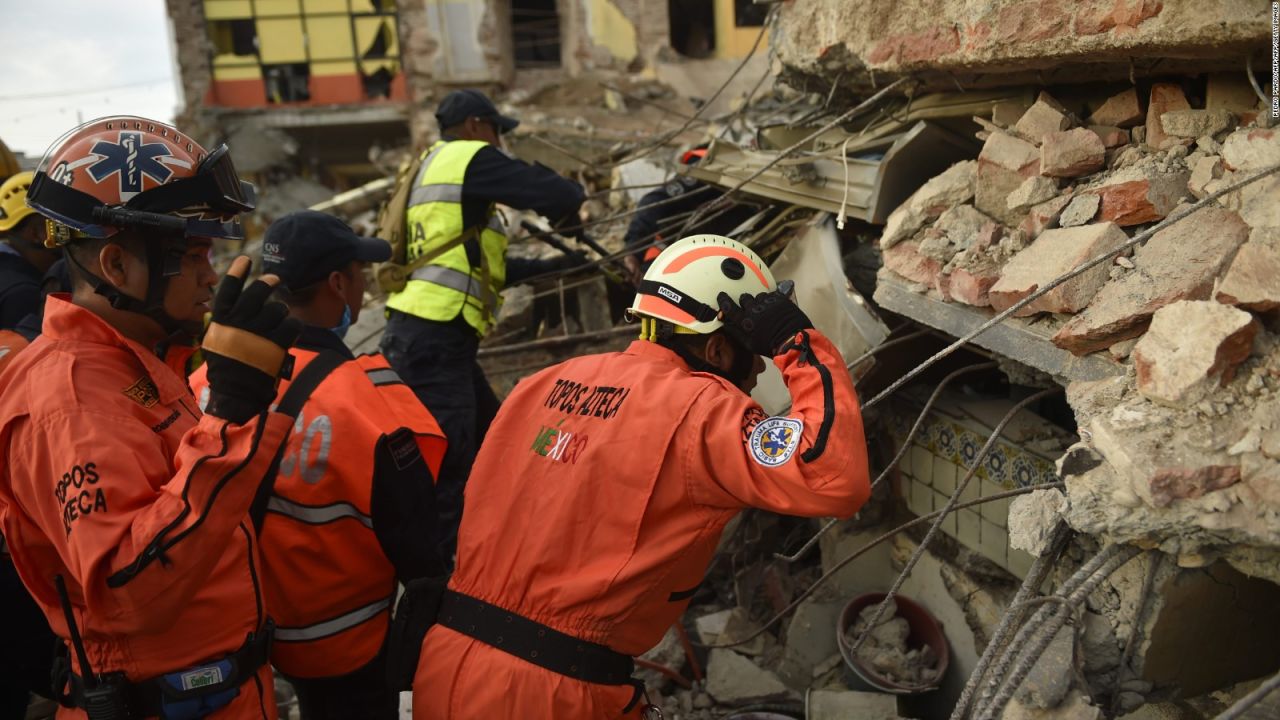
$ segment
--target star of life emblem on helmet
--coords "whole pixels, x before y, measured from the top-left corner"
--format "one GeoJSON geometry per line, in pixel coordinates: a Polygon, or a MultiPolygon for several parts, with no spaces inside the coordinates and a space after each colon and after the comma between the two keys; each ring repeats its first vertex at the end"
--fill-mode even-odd
{"type": "Polygon", "coordinates": [[[158,185],[166,183],[174,174],[168,164],[190,167],[190,163],[174,157],[169,147],[163,142],[144,143],[142,133],[121,131],[117,142],[102,140],[95,142],[90,151],[98,159],[86,169],[95,182],[101,182],[113,175],[117,175],[122,199],[127,199],[143,191],[143,175],[149,177],[158,185]]]}

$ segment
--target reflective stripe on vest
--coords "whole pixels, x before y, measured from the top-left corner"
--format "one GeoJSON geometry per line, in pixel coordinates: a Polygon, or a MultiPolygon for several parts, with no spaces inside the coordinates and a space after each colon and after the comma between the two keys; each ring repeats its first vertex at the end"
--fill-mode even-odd
{"type": "Polygon", "coordinates": [[[318,640],[347,630],[368,621],[388,609],[391,603],[391,598],[385,598],[339,616],[305,627],[295,628],[277,627],[273,639],[278,642],[304,642],[318,640]]]}
{"type": "Polygon", "coordinates": [[[268,501],[267,511],[274,512],[311,525],[318,525],[325,524],[345,518],[353,518],[372,530],[372,517],[360,512],[353,504],[342,502],[316,507],[298,504],[274,494],[268,501]]]}
{"type": "MultiPolygon", "coordinates": [[[[505,255],[507,240],[501,216],[491,207],[485,227],[479,229],[479,246],[483,261],[472,267],[465,245],[458,245],[442,252],[428,264],[411,273],[404,290],[389,297],[386,307],[429,320],[447,322],[460,315],[482,336],[494,323],[506,276],[505,255]],[[484,282],[484,264],[488,267],[488,282],[484,282]]],[[[424,159],[411,191],[406,217],[407,262],[453,244],[469,229],[464,226],[462,198],[466,170],[471,160],[487,144],[479,141],[455,140],[435,144],[424,159]]]]}

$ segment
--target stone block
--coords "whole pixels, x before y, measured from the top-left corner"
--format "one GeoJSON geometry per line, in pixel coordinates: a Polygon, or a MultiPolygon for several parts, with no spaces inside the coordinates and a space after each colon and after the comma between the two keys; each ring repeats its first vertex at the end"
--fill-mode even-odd
{"type": "Polygon", "coordinates": [[[1114,126],[1094,125],[1090,125],[1087,129],[1099,137],[1105,147],[1109,149],[1120,147],[1126,145],[1130,142],[1130,134],[1127,130],[1114,126]]]}
{"type": "Polygon", "coordinates": [[[1022,213],[1010,210],[1007,203],[1008,195],[1016,189],[1028,178],[1039,175],[1040,156],[1036,146],[1004,132],[993,132],[986,141],[979,155],[976,175],[975,204],[978,209],[1008,225],[1016,225],[1022,218],[1022,213]]]}
{"type": "Polygon", "coordinates": [[[1136,89],[1131,88],[1107,99],[1088,119],[1088,123],[1092,125],[1113,126],[1127,128],[1141,123],[1144,119],[1136,89]]]}
{"type": "Polygon", "coordinates": [[[1071,688],[1074,664],[1074,643],[1075,629],[1071,627],[1062,627],[1033,666],[1016,693],[1016,697],[1027,706],[1042,709],[1050,709],[1059,705],[1071,688]]]}
{"type": "Polygon", "coordinates": [[[1223,143],[1222,155],[1227,168],[1252,174],[1280,164],[1280,130],[1274,129],[1246,128],[1237,131],[1228,136],[1223,143]]]}
{"type": "Polygon", "coordinates": [[[1253,229],[1248,241],[1241,246],[1215,293],[1215,299],[1219,302],[1259,312],[1265,312],[1280,308],[1280,229],[1253,229]]]}
{"type": "Polygon", "coordinates": [[[797,607],[795,613],[787,627],[786,652],[810,669],[817,665],[830,656],[839,652],[836,639],[836,629],[840,613],[844,606],[844,602],[819,602],[811,599],[803,602],[797,607]]]}
{"type": "Polygon", "coordinates": [[[1064,109],[1059,103],[1046,93],[1041,92],[1035,103],[1026,111],[1014,126],[1015,131],[1024,136],[1038,142],[1047,134],[1064,130],[1070,127],[1071,122],[1064,109]]]}
{"type": "Polygon", "coordinates": [[[1085,310],[1065,324],[1053,338],[1053,343],[1077,355],[1104,349],[1120,341],[1142,335],[1155,311],[1178,300],[1190,299],[1203,300],[1209,298],[1215,280],[1249,237],[1249,229],[1236,213],[1221,208],[1209,207],[1157,233],[1134,253],[1136,270],[1105,285],[1085,310]]]}
{"type": "Polygon", "coordinates": [[[890,214],[881,237],[881,248],[887,248],[912,236],[929,221],[935,219],[949,208],[967,202],[973,198],[977,166],[977,161],[970,160],[957,163],[942,173],[930,179],[905,202],[890,214]]]}
{"type": "Polygon", "coordinates": [[[1041,154],[1041,175],[1053,177],[1077,177],[1095,172],[1105,166],[1105,146],[1098,135],[1085,128],[1077,128],[1067,131],[1049,133],[1042,137],[1041,154]]]}
{"type": "Polygon", "coordinates": [[[954,301],[977,307],[989,307],[991,303],[989,296],[990,289],[1000,278],[1000,268],[996,263],[984,257],[967,266],[957,267],[950,273],[949,294],[954,301]]]}
{"type": "Polygon", "coordinates": [[[1032,207],[1023,221],[1019,224],[1018,229],[1022,230],[1029,239],[1033,240],[1045,231],[1058,225],[1061,214],[1073,198],[1068,195],[1063,195],[1032,207]]]}
{"type": "Polygon", "coordinates": [[[991,218],[970,205],[962,204],[951,208],[940,215],[933,229],[945,234],[948,242],[958,250],[965,250],[973,247],[984,233],[989,236],[997,225],[991,218]]]}
{"type": "Polygon", "coordinates": [[[1219,109],[1228,111],[1241,118],[1241,124],[1246,124],[1256,117],[1259,101],[1255,92],[1245,76],[1237,71],[1230,73],[1214,73],[1209,75],[1207,83],[1206,102],[1206,109],[1214,110],[1219,109]]]}
{"type": "Polygon", "coordinates": [[[1233,376],[1236,367],[1248,357],[1260,324],[1247,312],[1212,301],[1178,301],[1156,311],[1148,330],[1134,348],[1133,356],[1139,394],[1154,402],[1181,408],[1193,406],[1233,376]]]}
{"type": "MultiPolygon", "coordinates": [[[[1005,265],[1000,280],[990,289],[989,296],[995,310],[1002,311],[1089,259],[1123,244],[1128,238],[1114,223],[1101,223],[1077,228],[1063,228],[1046,231],[1027,248],[1016,255],[1005,265]]],[[[1085,307],[1107,280],[1109,268],[1103,263],[1056,287],[1017,313],[1021,317],[1039,312],[1074,313],[1085,307]]]]}
{"type": "Polygon", "coordinates": [[[808,695],[808,705],[807,720],[848,720],[853,717],[859,720],[898,720],[897,701],[895,695],[873,692],[844,691],[830,690],[813,690],[808,695]]]}
{"type": "Polygon", "coordinates": [[[1207,195],[1206,187],[1214,180],[1222,177],[1223,171],[1223,162],[1221,158],[1216,156],[1206,156],[1197,160],[1193,167],[1188,183],[1188,190],[1199,200],[1207,195]]]}
{"type": "Polygon", "coordinates": [[[1084,193],[1073,198],[1063,211],[1059,219],[1059,225],[1063,227],[1073,227],[1088,224],[1096,215],[1100,205],[1100,196],[1090,193],[1084,193]]]}
{"type": "Polygon", "coordinates": [[[1188,171],[1161,172],[1157,167],[1150,165],[1135,165],[1118,170],[1107,177],[1103,184],[1088,191],[1099,195],[1101,202],[1099,219],[1125,226],[1147,223],[1162,219],[1189,195],[1187,185],[1190,175],[1188,171]]]}
{"type": "Polygon", "coordinates": [[[1169,83],[1156,83],[1151,87],[1145,127],[1145,143],[1149,146],[1156,149],[1164,149],[1166,145],[1178,142],[1178,138],[1171,138],[1164,130],[1160,119],[1166,112],[1191,109],[1180,85],[1169,83]]]}
{"type": "Polygon", "coordinates": [[[1067,502],[1066,497],[1061,491],[1053,489],[1035,491],[1029,494],[1013,498],[1010,504],[1007,522],[1011,547],[1039,556],[1047,549],[1053,530],[1061,518],[1067,502]]]}
{"type": "Polygon", "coordinates": [[[938,288],[943,284],[942,263],[935,259],[927,256],[920,251],[920,243],[913,240],[899,243],[883,252],[884,267],[907,280],[933,288],[938,288]]]}
{"type": "Polygon", "coordinates": [[[1235,115],[1224,109],[1189,109],[1187,110],[1172,110],[1164,113],[1160,118],[1162,129],[1166,135],[1192,139],[1204,136],[1213,136],[1231,129],[1235,123],[1235,115]]]}
{"type": "Polygon", "coordinates": [[[1057,183],[1052,178],[1041,176],[1036,176],[1027,179],[1007,197],[1007,206],[1010,210],[1021,211],[1029,210],[1031,206],[1047,201],[1057,196],[1059,189],[1057,183]]]}
{"type": "Polygon", "coordinates": [[[717,648],[710,651],[707,667],[707,680],[706,691],[720,703],[726,705],[738,705],[790,696],[791,692],[778,678],[775,674],[761,668],[749,659],[730,650],[717,648]]]}

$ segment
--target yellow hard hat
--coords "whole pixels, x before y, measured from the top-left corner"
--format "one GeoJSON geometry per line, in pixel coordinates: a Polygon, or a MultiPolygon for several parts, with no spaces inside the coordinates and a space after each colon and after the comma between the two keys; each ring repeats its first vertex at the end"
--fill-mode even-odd
{"type": "Polygon", "coordinates": [[[770,270],[761,258],[748,247],[728,237],[710,234],[703,234],[683,238],[661,252],[644,275],[631,310],[632,314],[665,321],[692,333],[712,333],[724,325],[718,317],[718,295],[725,291],[736,303],[741,294],[754,295],[775,290],[777,286],[770,270]]]}
{"type": "Polygon", "coordinates": [[[11,230],[21,221],[35,211],[26,204],[27,192],[34,178],[34,172],[27,171],[11,176],[0,187],[0,232],[7,232],[11,230]]]}

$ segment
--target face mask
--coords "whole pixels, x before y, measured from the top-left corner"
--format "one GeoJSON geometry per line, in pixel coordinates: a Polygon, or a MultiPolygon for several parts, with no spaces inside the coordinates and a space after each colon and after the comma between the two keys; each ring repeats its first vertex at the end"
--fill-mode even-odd
{"type": "Polygon", "coordinates": [[[340,338],[345,338],[352,322],[350,307],[344,305],[344,312],[337,326],[329,329],[340,338]]]}

